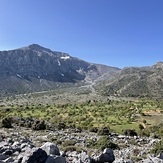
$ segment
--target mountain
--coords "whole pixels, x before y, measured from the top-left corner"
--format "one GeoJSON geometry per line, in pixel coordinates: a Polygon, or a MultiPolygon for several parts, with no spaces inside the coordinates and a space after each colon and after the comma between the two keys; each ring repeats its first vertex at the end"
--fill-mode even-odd
{"type": "Polygon", "coordinates": [[[142,97],[163,97],[163,62],[159,62],[154,65],[150,67],[128,67],[121,69],[104,65],[90,63],[75,57],[73,57],[66,53],[54,51],[36,44],[33,44],[26,47],[21,48],[13,50],[5,51],[0,51],[0,96],[4,96],[14,94],[20,94],[24,93],[44,91],[62,87],[74,87],[83,86],[86,88],[90,88],[93,92],[95,88],[99,92],[105,95],[123,96],[142,97]]]}
{"type": "Polygon", "coordinates": [[[162,98],[163,96],[163,62],[158,62],[158,63],[150,67],[128,67],[121,70],[111,79],[105,80],[97,84],[96,85],[96,89],[100,91],[102,93],[106,95],[123,96],[138,97],[153,97],[162,98]]]}
{"type": "Polygon", "coordinates": [[[119,68],[96,64],[90,63],[77,58],[73,57],[66,53],[54,51],[36,44],[33,44],[26,47],[21,48],[13,50],[5,51],[0,51],[0,95],[15,94],[24,93],[47,90],[55,88],[59,85],[67,86],[72,85],[76,83],[89,84],[93,83],[101,77],[106,74],[111,74],[108,76],[112,77],[112,74],[114,74],[120,70],[119,68]]]}

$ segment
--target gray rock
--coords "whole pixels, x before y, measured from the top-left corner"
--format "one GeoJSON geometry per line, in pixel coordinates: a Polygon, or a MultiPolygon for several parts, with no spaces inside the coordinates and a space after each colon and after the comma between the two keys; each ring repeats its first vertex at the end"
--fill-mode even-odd
{"type": "Polygon", "coordinates": [[[151,159],[148,158],[142,161],[142,163],[163,163],[163,160],[162,160],[158,158],[155,157],[151,159]]]}
{"type": "Polygon", "coordinates": [[[21,148],[17,147],[15,148],[13,148],[13,152],[15,155],[18,151],[19,154],[21,152],[21,148]]]}
{"type": "Polygon", "coordinates": [[[18,163],[21,163],[23,159],[24,155],[24,153],[22,153],[18,155],[17,160],[18,163]]]}
{"type": "Polygon", "coordinates": [[[97,160],[97,163],[99,162],[100,163],[109,162],[107,163],[112,163],[115,159],[115,157],[112,149],[106,148],[108,149],[104,149],[103,153],[101,154],[97,160]]]}
{"type": "Polygon", "coordinates": [[[3,154],[5,155],[9,155],[9,156],[13,154],[13,150],[12,149],[8,149],[4,151],[3,154]]]}
{"type": "Polygon", "coordinates": [[[49,155],[58,155],[59,157],[60,153],[59,150],[57,146],[58,145],[56,145],[52,143],[48,142],[46,143],[42,146],[40,148],[46,152],[48,156],[49,155]]]}
{"type": "Polygon", "coordinates": [[[18,141],[17,141],[13,143],[12,145],[13,149],[15,147],[17,147],[21,145],[18,141]]]}
{"type": "Polygon", "coordinates": [[[155,155],[152,155],[148,154],[147,157],[147,159],[143,160],[143,163],[163,163],[163,160],[159,158],[155,157],[153,156],[155,155]]]}
{"type": "Polygon", "coordinates": [[[4,147],[0,149],[0,153],[3,153],[7,150],[11,148],[8,146],[9,147],[5,146],[4,146],[4,147]]]}
{"type": "Polygon", "coordinates": [[[14,161],[12,157],[10,157],[6,159],[3,161],[6,163],[13,163],[14,161]]]}
{"type": "Polygon", "coordinates": [[[161,152],[159,158],[163,160],[163,152],[161,152]]]}
{"type": "Polygon", "coordinates": [[[116,163],[134,163],[134,161],[130,160],[125,160],[121,158],[122,159],[117,159],[113,162],[116,163]]]}
{"type": "Polygon", "coordinates": [[[23,148],[27,147],[28,145],[28,143],[22,143],[20,147],[23,148]]]}
{"type": "Polygon", "coordinates": [[[48,156],[48,157],[45,162],[46,163],[66,163],[66,159],[64,157],[60,156],[48,156]]]}
{"type": "Polygon", "coordinates": [[[0,154],[0,160],[4,160],[8,158],[8,156],[0,154]]]}
{"type": "Polygon", "coordinates": [[[92,159],[84,152],[82,152],[80,156],[80,159],[81,163],[91,163],[92,161],[92,159]]]}
{"type": "Polygon", "coordinates": [[[46,158],[47,160],[47,155],[45,151],[40,148],[36,149],[38,148],[34,148],[29,151],[26,151],[24,154],[24,156],[21,163],[45,163],[46,158]]]}

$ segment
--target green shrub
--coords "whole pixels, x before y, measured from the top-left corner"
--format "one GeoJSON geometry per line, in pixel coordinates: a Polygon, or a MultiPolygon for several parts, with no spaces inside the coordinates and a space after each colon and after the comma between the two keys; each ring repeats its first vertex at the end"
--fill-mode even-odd
{"type": "Polygon", "coordinates": [[[137,136],[137,134],[135,130],[133,129],[126,129],[124,132],[125,135],[128,136],[137,136]]]}
{"type": "Polygon", "coordinates": [[[34,124],[32,125],[32,129],[35,130],[45,130],[46,129],[46,125],[44,120],[39,121],[41,120],[35,120],[34,124]]]}
{"type": "Polygon", "coordinates": [[[96,127],[92,127],[92,129],[91,127],[89,131],[92,132],[97,133],[98,132],[98,128],[96,127]]]}
{"type": "Polygon", "coordinates": [[[109,135],[110,131],[110,128],[108,127],[104,127],[100,129],[99,128],[98,133],[100,135],[109,135]]]}
{"type": "Polygon", "coordinates": [[[64,129],[66,128],[66,124],[62,122],[58,123],[57,127],[59,130],[64,129]]]}
{"type": "Polygon", "coordinates": [[[149,137],[150,135],[150,131],[146,129],[145,129],[141,131],[141,136],[144,136],[149,137]]]}
{"type": "Polygon", "coordinates": [[[86,142],[88,144],[85,144],[91,148],[95,148],[97,149],[104,150],[105,148],[118,149],[119,149],[119,146],[116,144],[110,141],[109,137],[107,136],[103,136],[105,137],[102,137],[98,140],[97,141],[89,140],[86,142]]]}
{"type": "Polygon", "coordinates": [[[7,117],[3,118],[1,122],[1,126],[5,128],[12,128],[12,119],[10,117],[7,117]]]}
{"type": "Polygon", "coordinates": [[[163,140],[161,140],[161,141],[157,143],[153,149],[152,148],[151,153],[155,153],[153,154],[157,155],[162,152],[163,152],[163,140]]]}
{"type": "Polygon", "coordinates": [[[97,145],[96,145],[99,149],[104,150],[106,148],[110,148],[114,150],[115,149],[119,149],[119,146],[116,144],[110,141],[108,136],[105,136],[101,138],[97,141],[97,145]]]}

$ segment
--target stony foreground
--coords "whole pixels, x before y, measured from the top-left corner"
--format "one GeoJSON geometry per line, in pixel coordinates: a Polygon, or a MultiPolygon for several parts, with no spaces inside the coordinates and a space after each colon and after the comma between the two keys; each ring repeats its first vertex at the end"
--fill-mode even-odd
{"type": "Polygon", "coordinates": [[[48,136],[55,138],[59,136],[61,141],[68,140],[76,140],[79,146],[83,146],[84,142],[88,139],[97,139],[100,137],[94,133],[76,133],[69,129],[60,131],[48,131],[39,136],[37,135],[39,134],[29,130],[28,134],[22,129],[18,131],[18,129],[0,129],[0,163],[113,163],[131,163],[135,162],[146,163],[163,163],[163,155],[161,154],[157,157],[152,155],[148,153],[152,146],[159,141],[159,139],[147,138],[131,137],[120,135],[114,134],[110,135],[110,139],[114,142],[118,143],[120,147],[120,150],[104,149],[103,151],[99,151],[94,149],[90,154],[89,149],[86,151],[64,151],[60,150],[58,146],[51,142],[49,142],[48,136]],[[144,158],[133,162],[133,156],[139,158],[137,157],[144,158]]]}

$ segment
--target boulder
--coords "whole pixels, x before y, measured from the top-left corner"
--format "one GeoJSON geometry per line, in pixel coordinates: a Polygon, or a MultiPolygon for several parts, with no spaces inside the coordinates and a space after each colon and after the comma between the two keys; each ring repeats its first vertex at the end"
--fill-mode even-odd
{"type": "Polygon", "coordinates": [[[66,159],[64,157],[60,156],[48,156],[45,162],[46,163],[66,163],[66,159]]]}
{"type": "Polygon", "coordinates": [[[45,162],[47,158],[47,153],[43,150],[40,148],[36,149],[38,148],[32,148],[29,152],[29,150],[24,153],[24,156],[21,163],[45,163],[45,162]]]}
{"type": "Polygon", "coordinates": [[[104,149],[103,153],[99,156],[95,162],[98,163],[103,163],[107,162],[108,163],[112,163],[115,159],[115,157],[112,149],[107,148],[105,149],[104,149]]]}
{"type": "Polygon", "coordinates": [[[4,160],[8,158],[8,156],[0,154],[0,160],[4,160]]]}
{"type": "Polygon", "coordinates": [[[58,155],[59,157],[60,153],[59,150],[57,146],[57,145],[54,144],[50,142],[46,142],[43,146],[39,147],[47,153],[47,155],[58,155]]]}
{"type": "Polygon", "coordinates": [[[8,149],[6,150],[1,154],[12,156],[11,155],[14,153],[12,149],[8,149]]]}
{"type": "Polygon", "coordinates": [[[163,152],[161,152],[159,158],[163,160],[163,152]]]}
{"type": "Polygon", "coordinates": [[[14,162],[13,158],[10,157],[6,159],[3,161],[6,163],[13,163],[14,162]]]}

